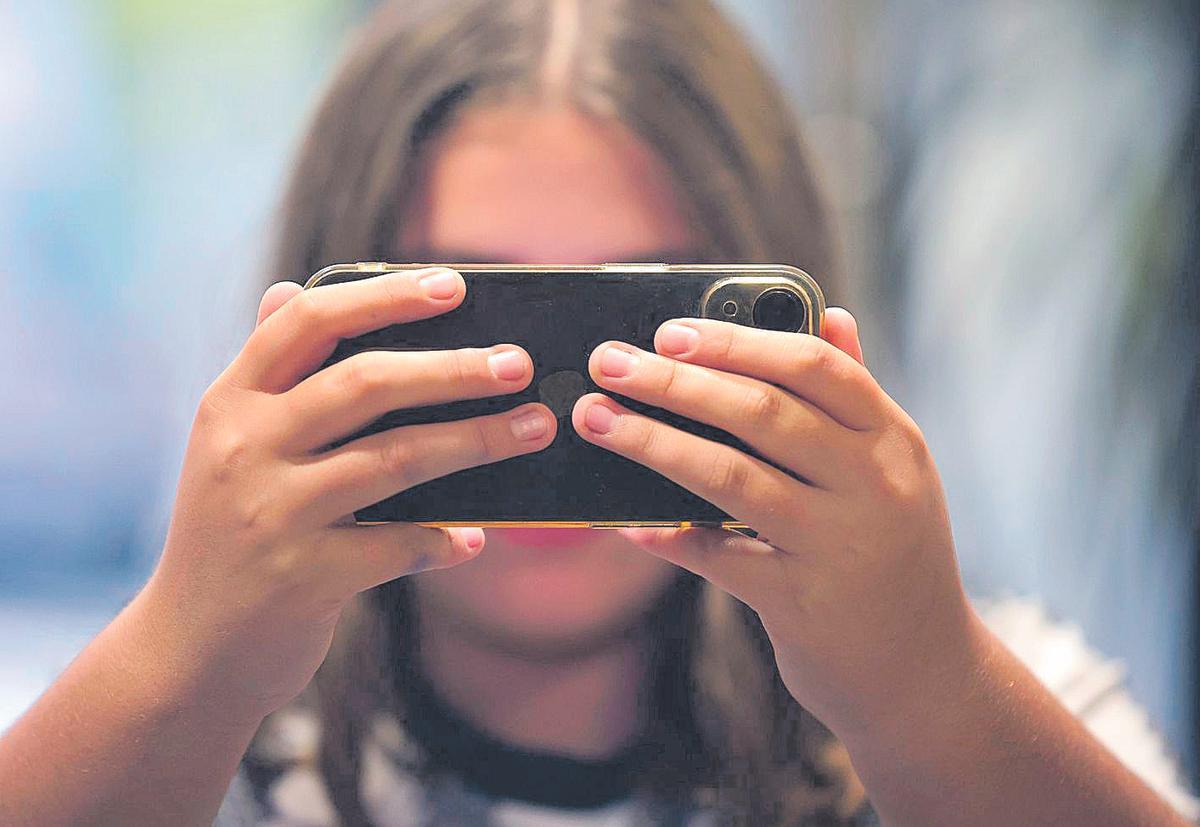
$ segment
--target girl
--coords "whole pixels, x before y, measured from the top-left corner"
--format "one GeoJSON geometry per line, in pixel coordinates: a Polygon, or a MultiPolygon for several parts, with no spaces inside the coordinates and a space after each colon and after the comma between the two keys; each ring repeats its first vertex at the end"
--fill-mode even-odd
{"type": "Polygon", "coordinates": [[[1081,727],[982,624],[963,594],[939,479],[919,429],[866,371],[852,316],[833,308],[824,339],[686,318],[658,329],[653,353],[610,341],[589,357],[596,384],[725,428],[813,482],[808,486],[746,455],[633,414],[602,393],[584,395],[562,421],[536,402],[478,420],[394,429],[327,451],[323,447],[390,409],[521,390],[532,380],[529,355],[512,342],[448,352],[365,354],[314,373],[340,337],[449,311],[464,299],[462,278],[440,267],[302,293],[296,282],[327,263],[358,260],[589,263],[607,261],[765,261],[794,263],[814,274],[835,300],[842,293],[817,188],[783,100],[728,23],[703,1],[433,0],[386,7],[371,19],[318,110],[286,197],[276,272],[288,278],[264,291],[256,327],[239,355],[205,392],[194,422],[163,557],[145,588],[7,735],[0,750],[0,821],[12,824],[200,824],[219,821],[283,824],[854,824],[879,814],[890,824],[1170,824],[1176,816],[1081,727]],[[660,472],[756,528],[762,540],[717,530],[488,530],[456,529],[354,525],[352,511],[435,476],[545,448],[562,428],[660,472]]]}

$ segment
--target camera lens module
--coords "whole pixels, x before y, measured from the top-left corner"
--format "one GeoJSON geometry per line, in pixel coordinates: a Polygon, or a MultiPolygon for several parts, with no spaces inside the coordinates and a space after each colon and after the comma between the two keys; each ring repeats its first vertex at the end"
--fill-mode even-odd
{"type": "Polygon", "coordinates": [[[780,288],[774,288],[765,291],[756,298],[752,313],[755,326],[767,329],[793,332],[798,331],[803,327],[805,320],[805,308],[799,297],[792,291],[780,288]]]}

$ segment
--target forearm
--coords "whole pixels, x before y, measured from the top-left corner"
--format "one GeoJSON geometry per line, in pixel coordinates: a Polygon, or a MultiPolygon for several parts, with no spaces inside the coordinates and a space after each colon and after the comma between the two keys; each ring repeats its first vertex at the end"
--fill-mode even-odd
{"type": "Polygon", "coordinates": [[[943,680],[931,681],[917,702],[882,726],[842,736],[878,813],[888,825],[1075,825],[1166,825],[1187,823],[1097,741],[972,613],[971,643],[940,666],[943,680]]]}
{"type": "Polygon", "coordinates": [[[23,717],[0,740],[0,823],[7,825],[167,825],[210,824],[258,722],[253,716],[238,717],[197,695],[194,667],[147,607],[153,599],[145,589],[86,648],[23,717]]]}

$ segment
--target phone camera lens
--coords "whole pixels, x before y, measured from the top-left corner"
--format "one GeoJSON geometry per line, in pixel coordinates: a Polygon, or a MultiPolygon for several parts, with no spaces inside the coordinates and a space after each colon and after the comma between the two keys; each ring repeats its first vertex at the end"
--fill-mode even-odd
{"type": "Polygon", "coordinates": [[[805,320],[805,308],[797,295],[790,290],[776,288],[765,291],[758,296],[753,307],[752,315],[755,326],[767,329],[794,332],[800,330],[805,320]]]}
{"type": "Polygon", "coordinates": [[[728,300],[724,302],[722,309],[725,316],[734,316],[737,312],[737,304],[732,300],[728,300]]]}

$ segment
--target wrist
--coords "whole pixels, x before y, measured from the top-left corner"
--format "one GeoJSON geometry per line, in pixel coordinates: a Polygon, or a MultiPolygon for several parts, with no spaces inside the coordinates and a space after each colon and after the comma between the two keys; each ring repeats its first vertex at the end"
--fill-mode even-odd
{"type": "Polygon", "coordinates": [[[997,673],[997,646],[1002,646],[966,601],[964,624],[955,635],[947,634],[941,647],[931,651],[923,669],[913,670],[912,681],[895,691],[890,706],[868,720],[864,718],[835,731],[845,745],[865,786],[880,803],[933,796],[927,804],[936,810],[931,801],[941,794],[944,805],[956,798],[955,784],[972,784],[972,774],[989,764],[989,739],[994,737],[998,719],[1009,713],[1005,676],[997,673]]]}
{"type": "Polygon", "coordinates": [[[160,714],[167,716],[185,716],[221,731],[255,731],[272,708],[258,699],[243,696],[233,691],[236,683],[223,667],[218,644],[194,619],[185,618],[170,591],[158,578],[157,572],[126,608],[127,621],[138,644],[135,664],[130,665],[160,714]]]}
{"type": "Polygon", "coordinates": [[[1091,824],[1174,823],[1171,808],[1094,739],[1081,722],[1072,716],[972,610],[962,647],[941,660],[944,665],[940,673],[926,673],[926,695],[918,700],[900,694],[893,715],[879,715],[876,725],[837,730],[878,813],[889,824],[1091,824]]]}
{"type": "Polygon", "coordinates": [[[855,707],[855,714],[830,726],[855,757],[871,752],[883,752],[891,762],[900,753],[919,761],[921,748],[936,749],[940,744],[961,742],[960,733],[973,730],[975,718],[994,712],[989,705],[994,698],[988,688],[988,677],[997,641],[964,596],[948,620],[943,618],[936,628],[916,637],[923,642],[881,686],[874,703],[855,707]]]}

